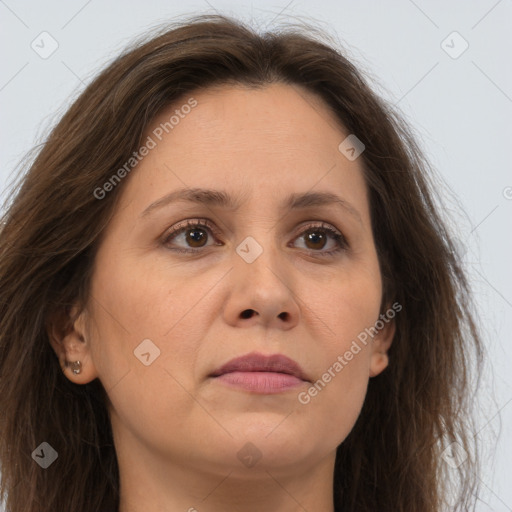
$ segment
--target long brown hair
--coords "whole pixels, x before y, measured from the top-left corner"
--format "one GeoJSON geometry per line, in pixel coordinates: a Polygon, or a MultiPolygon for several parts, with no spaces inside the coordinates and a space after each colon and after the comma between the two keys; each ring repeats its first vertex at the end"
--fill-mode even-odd
{"type": "Polygon", "coordinates": [[[99,380],[78,386],[65,377],[47,336],[48,319],[57,312],[69,320],[70,307],[77,299],[86,308],[93,261],[101,236],[112,215],[124,185],[123,181],[101,199],[95,194],[140,146],[145,128],[161,110],[196,89],[231,83],[257,88],[277,82],[301,86],[321,97],[343,127],[362,141],[366,149],[361,155],[370,202],[372,226],[384,283],[382,306],[397,301],[404,307],[396,319],[396,334],[389,353],[390,367],[370,381],[362,412],[348,438],[337,449],[333,491],[336,511],[366,511],[423,512],[440,510],[447,494],[446,482],[458,482],[455,511],[472,509],[477,484],[478,454],[471,434],[473,389],[472,371],[481,367],[483,351],[469,285],[445,220],[440,216],[434,173],[401,114],[372,91],[362,72],[314,28],[294,27],[261,34],[230,17],[205,15],[191,18],[138,42],[101,72],[79,96],[48,137],[4,209],[0,235],[0,435],[1,490],[9,512],[92,512],[109,503],[119,506],[119,473],[107,407],[108,395],[99,380]],[[44,441],[58,451],[58,462],[43,470],[34,460],[31,453],[44,441]],[[468,458],[455,469],[445,462],[442,451],[455,441],[468,458]]]}

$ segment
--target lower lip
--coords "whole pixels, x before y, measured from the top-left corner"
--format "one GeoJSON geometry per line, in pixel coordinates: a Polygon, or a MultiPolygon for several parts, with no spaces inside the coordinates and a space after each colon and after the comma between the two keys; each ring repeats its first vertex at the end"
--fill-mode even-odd
{"type": "Polygon", "coordinates": [[[278,393],[296,388],[306,382],[292,375],[273,372],[243,372],[237,371],[224,374],[214,378],[232,387],[239,388],[249,391],[266,394],[278,393]]]}

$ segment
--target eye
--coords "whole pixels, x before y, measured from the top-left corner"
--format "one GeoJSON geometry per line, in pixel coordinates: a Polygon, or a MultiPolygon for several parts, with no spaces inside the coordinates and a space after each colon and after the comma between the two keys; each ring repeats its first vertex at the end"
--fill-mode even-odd
{"type": "Polygon", "coordinates": [[[340,252],[348,249],[349,245],[343,234],[330,226],[323,223],[319,224],[321,225],[309,226],[297,237],[297,240],[303,239],[306,245],[306,249],[311,249],[308,251],[316,256],[318,252],[322,256],[333,256],[340,252]],[[328,243],[330,237],[333,241],[334,248],[329,250],[323,250],[328,243]]]}
{"type": "Polygon", "coordinates": [[[214,232],[214,229],[206,219],[198,219],[194,220],[188,220],[179,224],[171,230],[165,238],[164,243],[166,246],[171,241],[175,241],[181,238],[186,244],[190,244],[191,249],[173,248],[171,249],[181,253],[197,253],[202,248],[207,246],[206,242],[208,239],[208,232],[210,233],[214,232]]]}
{"type": "MultiPolygon", "coordinates": [[[[213,225],[206,219],[192,219],[181,223],[174,227],[168,234],[164,236],[163,244],[169,246],[172,241],[174,246],[178,241],[186,244],[189,248],[169,247],[172,250],[181,253],[199,253],[203,248],[208,247],[207,242],[211,234],[216,235],[216,231],[213,225]]],[[[344,235],[332,227],[323,223],[319,225],[308,226],[293,240],[298,240],[303,239],[310,254],[317,256],[333,256],[338,253],[348,249],[349,245],[344,235]],[[329,250],[323,250],[329,242],[330,238],[334,247],[329,250]]],[[[222,243],[215,243],[209,245],[222,245],[222,243]]],[[[215,235],[210,237],[215,239],[215,235]]]]}

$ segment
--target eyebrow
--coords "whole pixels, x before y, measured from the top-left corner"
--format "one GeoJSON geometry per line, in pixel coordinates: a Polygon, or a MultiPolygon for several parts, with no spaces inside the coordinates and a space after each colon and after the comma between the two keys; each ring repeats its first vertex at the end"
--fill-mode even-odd
{"type": "MultiPolygon", "coordinates": [[[[237,198],[230,196],[226,191],[198,188],[188,188],[184,189],[179,189],[168,194],[150,204],[138,217],[146,217],[156,210],[175,202],[180,201],[187,201],[205,205],[211,207],[216,207],[235,211],[239,209],[242,203],[241,198],[237,198]]],[[[362,218],[358,211],[349,203],[337,195],[330,192],[309,192],[307,193],[294,193],[288,196],[281,206],[282,210],[288,211],[320,206],[330,206],[334,205],[342,208],[362,224],[362,218]]]]}

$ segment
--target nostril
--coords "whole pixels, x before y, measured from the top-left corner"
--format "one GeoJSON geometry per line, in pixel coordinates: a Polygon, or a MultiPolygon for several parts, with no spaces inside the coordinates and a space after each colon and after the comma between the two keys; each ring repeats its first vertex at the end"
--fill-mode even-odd
{"type": "Polygon", "coordinates": [[[253,310],[249,309],[244,311],[241,314],[242,318],[248,318],[252,317],[253,313],[253,310]]]}

